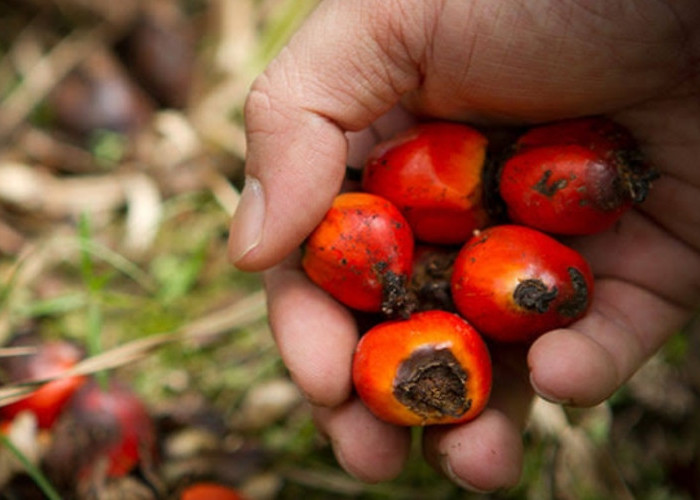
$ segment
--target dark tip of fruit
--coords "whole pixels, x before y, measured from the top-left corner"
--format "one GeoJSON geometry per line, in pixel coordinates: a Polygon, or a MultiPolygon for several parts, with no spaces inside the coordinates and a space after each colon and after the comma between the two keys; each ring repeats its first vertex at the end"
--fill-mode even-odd
{"type": "Polygon", "coordinates": [[[640,203],[644,201],[648,195],[651,187],[651,183],[660,177],[659,172],[648,164],[639,151],[623,152],[618,159],[620,175],[624,188],[629,199],[635,203],[640,203]]]}
{"type": "Polygon", "coordinates": [[[513,297],[517,305],[529,311],[536,312],[541,314],[547,312],[550,304],[558,295],[558,289],[554,286],[550,291],[547,287],[540,279],[527,279],[520,282],[514,291],[513,297]]]}
{"type": "Polygon", "coordinates": [[[588,306],[589,298],[589,290],[585,279],[583,275],[578,269],[569,266],[568,271],[574,292],[574,294],[572,298],[562,303],[557,310],[563,316],[574,318],[578,317],[585,312],[588,306]]]}
{"type": "Polygon", "coordinates": [[[660,177],[660,175],[656,170],[650,169],[643,173],[636,175],[631,175],[627,182],[628,190],[630,197],[634,203],[640,203],[644,201],[648,195],[653,181],[660,177]]]}
{"type": "Polygon", "coordinates": [[[464,414],[470,409],[472,402],[467,396],[465,386],[468,376],[466,372],[449,349],[438,349],[431,347],[417,350],[399,366],[394,387],[394,394],[397,400],[417,414],[425,418],[449,416],[457,418],[464,414]]]}

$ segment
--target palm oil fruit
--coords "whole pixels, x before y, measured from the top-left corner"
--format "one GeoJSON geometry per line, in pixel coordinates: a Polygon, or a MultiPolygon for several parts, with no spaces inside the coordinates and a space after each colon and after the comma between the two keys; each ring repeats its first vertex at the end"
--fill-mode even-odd
{"type": "Polygon", "coordinates": [[[465,242],[474,230],[485,226],[488,220],[487,212],[483,204],[482,172],[485,163],[487,140],[483,134],[466,125],[447,122],[428,122],[413,127],[375,146],[365,163],[362,181],[362,190],[382,196],[394,203],[401,211],[411,226],[417,239],[425,243],[457,244],[465,242]]]}
{"type": "Polygon", "coordinates": [[[406,220],[392,203],[382,197],[367,193],[344,193],[337,196],[324,218],[310,235],[304,245],[302,267],[311,280],[340,302],[356,310],[368,312],[383,312],[388,316],[403,315],[406,286],[411,276],[414,246],[413,234],[406,220]]]}
{"type": "Polygon", "coordinates": [[[507,132],[491,130],[488,137],[466,124],[436,121],[420,123],[374,146],[363,166],[359,192],[341,194],[305,244],[301,263],[310,279],[345,305],[357,310],[382,314],[357,315],[368,320],[353,357],[352,378],[358,396],[376,417],[390,423],[407,426],[460,423],[476,418],[488,402],[491,388],[491,363],[486,343],[530,343],[548,331],[569,326],[586,315],[593,301],[594,281],[591,267],[580,253],[556,239],[558,235],[587,235],[607,230],[636,203],[644,201],[656,176],[628,129],[604,117],[594,116],[535,126],[515,138],[507,132]]]}
{"type": "Polygon", "coordinates": [[[434,310],[415,313],[407,320],[386,321],[369,330],[360,340],[355,351],[352,368],[353,382],[358,395],[370,411],[381,420],[401,426],[419,426],[465,422],[473,419],[482,412],[489,398],[492,380],[491,361],[487,347],[478,332],[467,322],[455,314],[445,311],[434,310]]]}
{"type": "Polygon", "coordinates": [[[11,420],[20,413],[26,411],[33,413],[36,417],[38,426],[43,429],[48,429],[54,426],[66,405],[74,394],[86,381],[85,375],[63,375],[74,367],[83,357],[83,351],[72,343],[62,340],[45,341],[34,344],[24,343],[25,339],[21,338],[13,346],[34,349],[33,355],[6,358],[2,364],[6,375],[13,382],[24,382],[46,380],[38,388],[25,397],[4,406],[0,407],[0,420],[11,420]]]}
{"type": "Polygon", "coordinates": [[[479,232],[461,249],[455,261],[451,284],[452,296],[458,312],[482,334],[495,340],[510,342],[528,342],[547,331],[569,325],[586,313],[590,305],[593,292],[593,278],[589,265],[579,253],[540,231],[528,227],[513,225],[500,225],[479,232]]]}
{"type": "Polygon", "coordinates": [[[585,235],[600,232],[610,227],[634,204],[644,200],[656,175],[644,160],[635,141],[626,129],[607,119],[600,117],[592,117],[555,123],[533,128],[518,139],[514,147],[514,152],[503,164],[500,171],[498,189],[511,221],[555,234],[585,235]]]}
{"type": "Polygon", "coordinates": [[[211,482],[201,482],[190,485],[182,490],[178,500],[244,500],[243,495],[237,490],[231,487],[211,482]]]}

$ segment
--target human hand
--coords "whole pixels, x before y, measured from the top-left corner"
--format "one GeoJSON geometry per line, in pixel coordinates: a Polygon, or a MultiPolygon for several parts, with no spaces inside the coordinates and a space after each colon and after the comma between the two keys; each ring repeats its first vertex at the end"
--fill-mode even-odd
{"type": "Polygon", "coordinates": [[[604,234],[567,240],[588,258],[596,276],[596,294],[589,314],[571,327],[546,333],[529,347],[511,346],[492,351],[495,369],[494,391],[489,408],[475,420],[463,425],[425,428],[424,449],[427,460],[457,483],[472,489],[489,490],[516,484],[523,459],[520,432],[532,393],[530,387],[547,399],[575,405],[593,405],[608,398],[700,305],[700,110],[700,4],[693,0],[659,2],[648,0],[537,1],[512,0],[427,1],[325,0],[252,87],[245,111],[248,139],[247,180],[240,206],[231,224],[230,255],[235,265],[248,271],[265,270],[270,322],[282,356],[292,376],[314,406],[315,421],[332,441],[339,462],[352,474],[366,481],[384,481],[399,473],[409,452],[409,431],[376,420],[352,394],[350,365],[359,330],[352,314],[311,283],[299,269],[296,249],[321,219],[340,188],[349,155],[354,163],[371,144],[406,126],[416,116],[467,121],[489,128],[604,113],[625,126],[638,138],[647,157],[663,173],[645,202],[626,214],[614,228],[604,234]]]}

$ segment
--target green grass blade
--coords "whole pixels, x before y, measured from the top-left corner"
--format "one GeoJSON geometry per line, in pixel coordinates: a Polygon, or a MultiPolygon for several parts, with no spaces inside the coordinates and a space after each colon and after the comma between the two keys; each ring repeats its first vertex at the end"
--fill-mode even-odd
{"type": "Polygon", "coordinates": [[[9,438],[1,432],[0,435],[0,443],[10,451],[22,465],[26,472],[46,496],[50,500],[61,500],[61,497],[52,485],[48,479],[37,466],[35,466],[9,438]]]}

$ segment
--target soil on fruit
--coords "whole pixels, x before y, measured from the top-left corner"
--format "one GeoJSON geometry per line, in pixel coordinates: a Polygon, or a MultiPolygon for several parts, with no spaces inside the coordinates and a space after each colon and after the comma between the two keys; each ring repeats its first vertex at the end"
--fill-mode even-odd
{"type": "Polygon", "coordinates": [[[589,300],[589,290],[585,279],[582,273],[577,269],[573,267],[569,267],[567,270],[570,277],[574,293],[571,298],[560,305],[557,310],[561,315],[569,317],[577,317],[587,309],[589,300]]]}
{"type": "Polygon", "coordinates": [[[559,179],[551,183],[549,181],[552,175],[552,170],[546,170],[540,180],[533,187],[534,190],[543,195],[550,198],[558,191],[566,187],[569,182],[565,179],[559,179]]]}
{"type": "Polygon", "coordinates": [[[394,394],[397,400],[417,414],[426,419],[447,416],[457,418],[466,413],[471,407],[472,402],[466,393],[466,382],[468,378],[468,374],[460,364],[450,350],[430,347],[417,350],[407,359],[402,362],[398,370],[394,387],[394,394]]]}
{"type": "Polygon", "coordinates": [[[541,314],[548,311],[550,303],[558,296],[558,291],[557,287],[552,287],[551,291],[540,279],[525,279],[520,282],[513,292],[513,298],[516,304],[529,311],[533,311],[541,314]]]}

